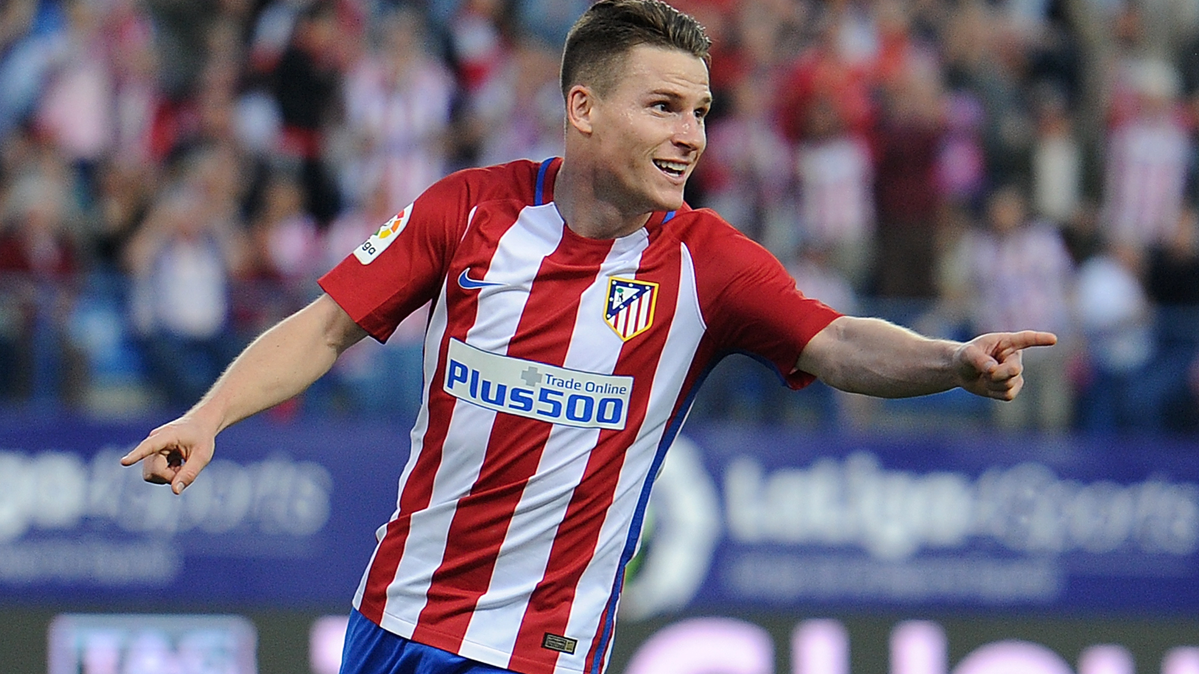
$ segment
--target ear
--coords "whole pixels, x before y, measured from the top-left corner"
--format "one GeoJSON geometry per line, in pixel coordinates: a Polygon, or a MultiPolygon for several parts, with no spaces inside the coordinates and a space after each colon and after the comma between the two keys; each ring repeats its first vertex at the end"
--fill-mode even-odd
{"type": "Polygon", "coordinates": [[[567,123],[569,127],[572,127],[584,135],[591,135],[593,128],[593,116],[596,99],[595,93],[590,88],[583,85],[574,85],[567,91],[565,103],[567,123]]]}

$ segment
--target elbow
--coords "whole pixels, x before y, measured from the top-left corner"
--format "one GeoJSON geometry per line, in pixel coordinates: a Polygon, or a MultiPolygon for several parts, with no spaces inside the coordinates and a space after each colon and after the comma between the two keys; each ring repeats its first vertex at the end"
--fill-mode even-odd
{"type": "Polygon", "coordinates": [[[846,366],[851,360],[847,350],[853,348],[847,338],[845,317],[840,317],[832,322],[810,339],[796,363],[796,369],[812,375],[825,384],[845,391],[853,385],[848,376],[849,371],[846,366]]]}
{"type": "Polygon", "coordinates": [[[354,321],[344,309],[325,293],[301,312],[309,312],[315,321],[324,345],[336,357],[367,335],[366,331],[354,321]]]}

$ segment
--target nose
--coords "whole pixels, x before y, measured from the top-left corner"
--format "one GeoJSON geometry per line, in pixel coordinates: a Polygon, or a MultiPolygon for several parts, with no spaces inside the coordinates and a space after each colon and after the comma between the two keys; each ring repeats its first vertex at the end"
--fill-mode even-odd
{"type": "Polygon", "coordinates": [[[675,132],[674,142],[678,145],[685,147],[696,152],[702,151],[706,144],[706,135],[703,120],[693,112],[680,116],[675,132]]]}

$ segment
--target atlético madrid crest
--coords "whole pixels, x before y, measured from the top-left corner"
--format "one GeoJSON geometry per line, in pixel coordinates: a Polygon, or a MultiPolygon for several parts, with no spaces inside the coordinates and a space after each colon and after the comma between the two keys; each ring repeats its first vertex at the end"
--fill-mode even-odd
{"type": "Polygon", "coordinates": [[[648,330],[653,322],[658,287],[657,283],[610,277],[605,314],[605,321],[622,340],[626,341],[648,330]]]}

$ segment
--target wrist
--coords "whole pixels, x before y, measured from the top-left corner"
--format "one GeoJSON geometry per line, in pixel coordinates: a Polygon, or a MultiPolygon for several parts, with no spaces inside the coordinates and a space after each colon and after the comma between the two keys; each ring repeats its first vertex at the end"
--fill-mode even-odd
{"type": "Polygon", "coordinates": [[[214,437],[229,425],[225,420],[224,407],[216,397],[205,397],[184,415],[187,418],[214,437]]]}
{"type": "Polygon", "coordinates": [[[968,361],[966,352],[970,344],[961,342],[945,341],[947,364],[944,370],[947,374],[949,388],[966,388],[974,379],[971,375],[970,369],[967,365],[968,361]]]}

